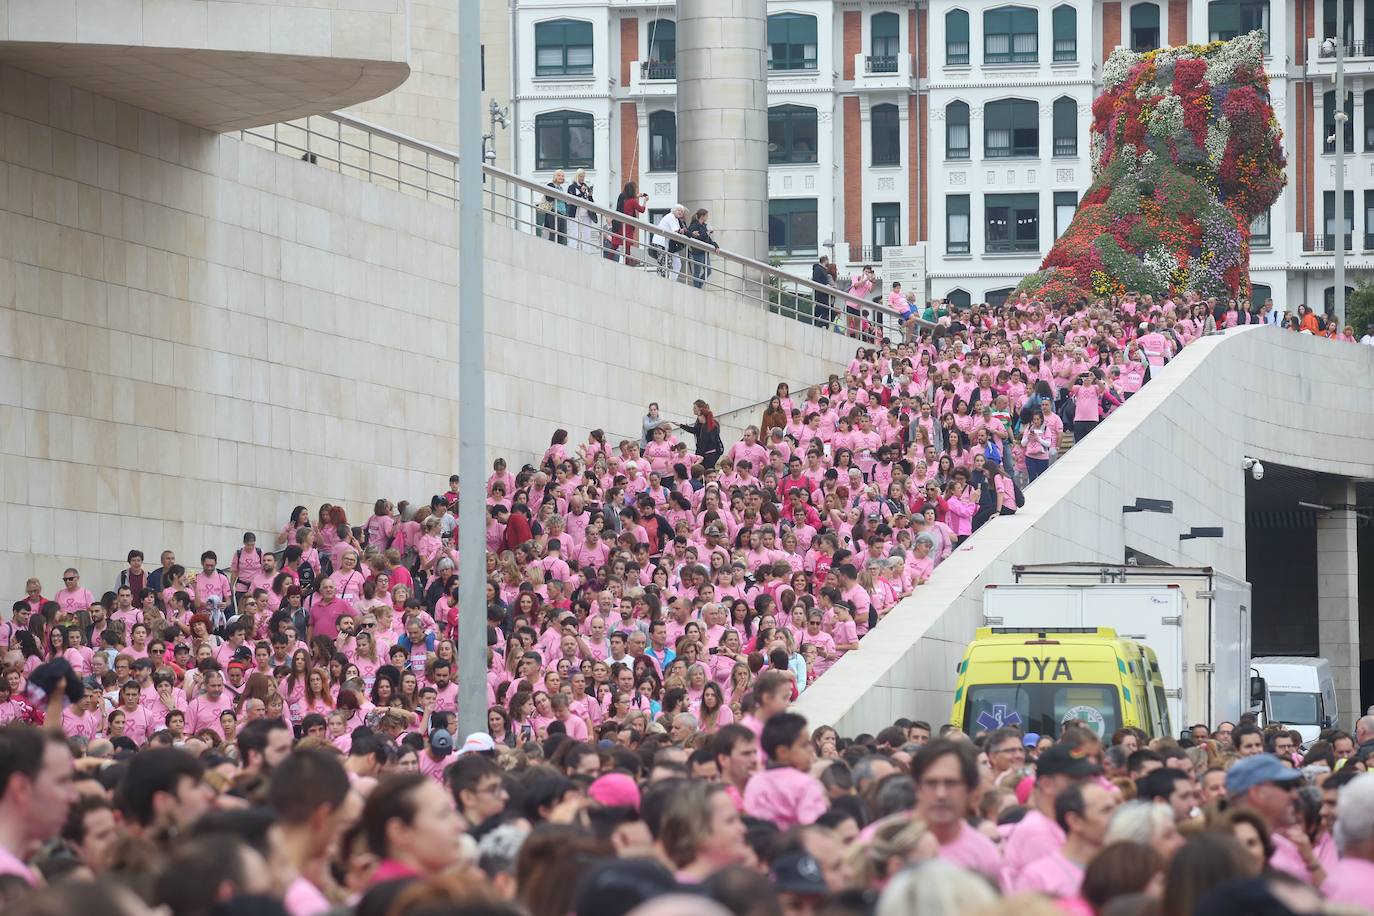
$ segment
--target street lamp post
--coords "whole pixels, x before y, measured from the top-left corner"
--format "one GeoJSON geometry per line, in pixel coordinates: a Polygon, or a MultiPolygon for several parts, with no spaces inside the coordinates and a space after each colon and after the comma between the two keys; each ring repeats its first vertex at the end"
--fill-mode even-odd
{"type": "Polygon", "coordinates": [[[480,0],[459,0],[459,67],[458,98],[459,156],[458,329],[459,469],[461,483],[458,530],[460,553],[458,668],[458,714],[460,735],[486,730],[486,598],[484,482],[485,442],[484,328],[482,170],[485,152],[482,138],[480,92],[480,0]]]}
{"type": "Polygon", "coordinates": [[[1345,315],[1345,240],[1344,168],[1345,162],[1344,138],[1349,117],[1345,107],[1345,85],[1344,62],[1345,43],[1344,2],[1336,0],[1335,72],[1335,93],[1337,109],[1334,117],[1336,138],[1335,143],[1334,208],[1335,214],[1334,287],[1334,309],[1337,320],[1343,323],[1345,315]]]}

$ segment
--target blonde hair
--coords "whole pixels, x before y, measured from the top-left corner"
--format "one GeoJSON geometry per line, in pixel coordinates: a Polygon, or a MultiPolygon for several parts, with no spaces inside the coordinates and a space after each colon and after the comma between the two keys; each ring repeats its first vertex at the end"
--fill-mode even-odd
{"type": "Polygon", "coordinates": [[[918,913],[922,916],[963,916],[970,908],[988,906],[997,902],[998,896],[983,877],[944,861],[933,859],[897,874],[882,892],[875,910],[875,916],[906,916],[918,913]]]}
{"type": "MultiPolygon", "coordinates": [[[[872,886],[887,878],[889,863],[893,857],[905,858],[915,851],[928,830],[924,821],[914,817],[899,817],[880,824],[867,844],[856,844],[851,853],[851,866],[859,887],[872,886]]],[[[903,912],[917,912],[915,907],[903,912]]]]}

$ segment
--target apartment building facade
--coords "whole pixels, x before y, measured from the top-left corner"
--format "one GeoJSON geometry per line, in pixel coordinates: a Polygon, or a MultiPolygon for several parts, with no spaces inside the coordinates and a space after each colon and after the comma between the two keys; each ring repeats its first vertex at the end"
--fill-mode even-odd
{"type": "MultiPolygon", "coordinates": [[[[830,254],[847,270],[871,263],[881,271],[884,248],[918,246],[924,255],[926,295],[962,301],[998,301],[1043,259],[1092,180],[1088,131],[1102,63],[1116,46],[1146,49],[1229,37],[1258,28],[1268,35],[1272,101],[1285,133],[1290,182],[1277,204],[1253,225],[1252,278],[1256,294],[1289,309],[1331,301],[1335,238],[1335,44],[1337,0],[1053,0],[924,0],[918,4],[860,0],[768,0],[769,255],[802,272],[820,254],[830,254]]],[[[585,168],[599,202],[610,204],[629,179],[649,194],[654,219],[677,201],[675,89],[677,77],[675,3],[515,0],[512,46],[516,169],[545,179],[556,168],[585,168]]],[[[1346,125],[1344,134],[1348,286],[1374,259],[1374,0],[1345,0],[1346,125]]]]}

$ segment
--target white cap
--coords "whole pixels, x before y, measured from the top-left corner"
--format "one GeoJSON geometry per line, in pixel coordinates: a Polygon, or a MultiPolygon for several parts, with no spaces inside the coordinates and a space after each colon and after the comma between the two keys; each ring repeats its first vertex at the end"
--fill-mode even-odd
{"type": "Polygon", "coordinates": [[[457,753],[459,756],[472,752],[491,752],[495,750],[495,742],[488,733],[478,732],[469,735],[457,753]]]}

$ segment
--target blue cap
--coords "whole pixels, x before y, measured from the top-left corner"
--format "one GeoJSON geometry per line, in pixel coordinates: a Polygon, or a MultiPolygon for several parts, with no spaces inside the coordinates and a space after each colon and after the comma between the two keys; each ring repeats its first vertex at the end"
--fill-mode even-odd
{"type": "Polygon", "coordinates": [[[1025,735],[1023,739],[1023,743],[1025,747],[1032,748],[1036,747],[1040,740],[1040,736],[1038,733],[1030,732],[1025,735]]]}
{"type": "Polygon", "coordinates": [[[1266,783],[1294,783],[1303,779],[1302,773],[1290,767],[1284,766],[1274,755],[1263,753],[1238,760],[1226,773],[1225,786],[1228,795],[1235,796],[1241,795],[1256,786],[1266,783]]]}

